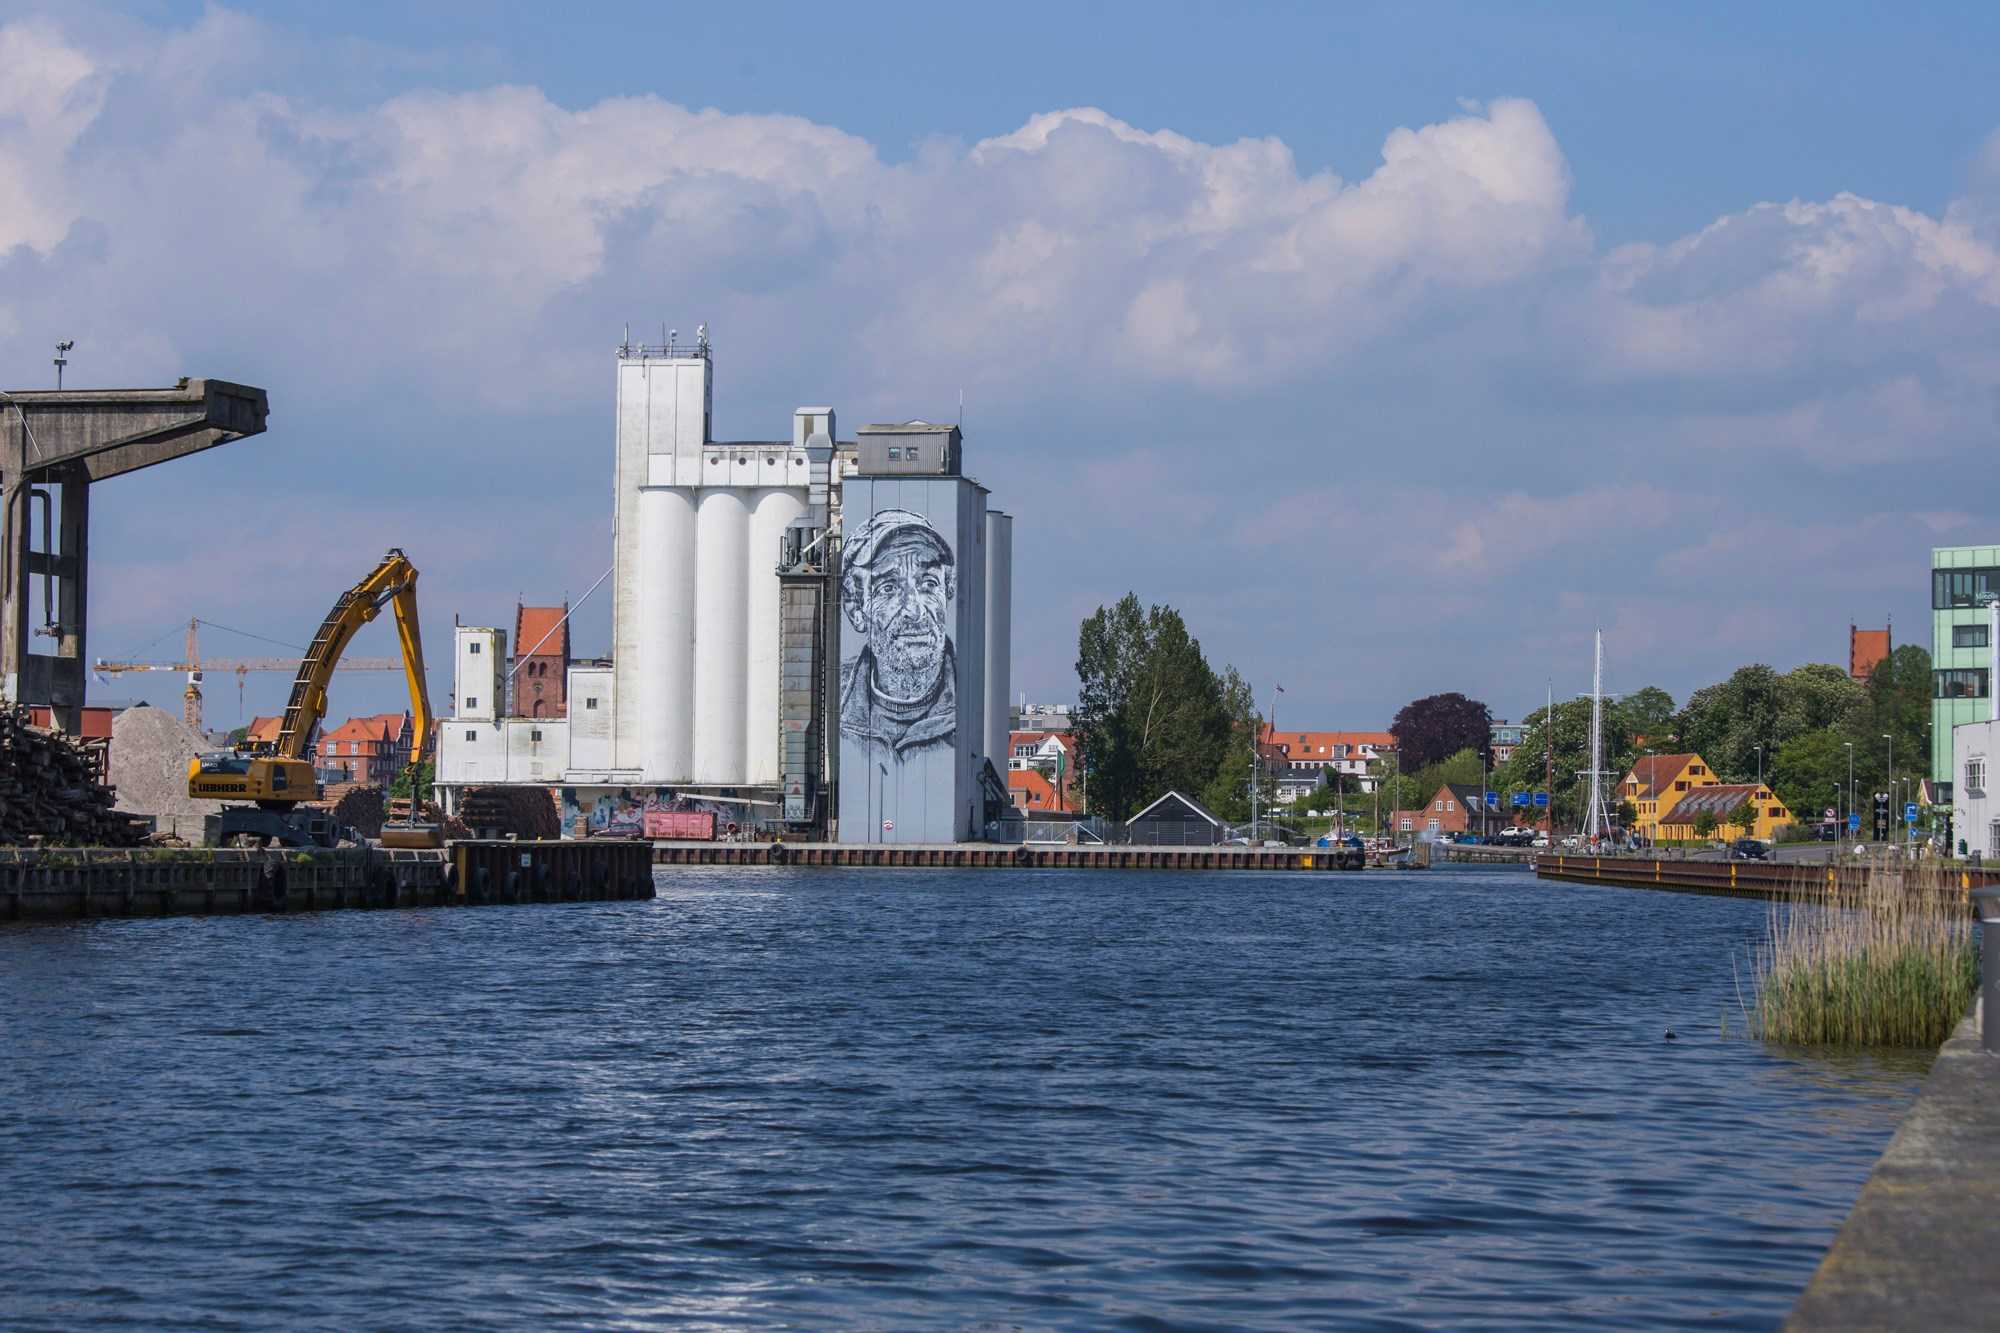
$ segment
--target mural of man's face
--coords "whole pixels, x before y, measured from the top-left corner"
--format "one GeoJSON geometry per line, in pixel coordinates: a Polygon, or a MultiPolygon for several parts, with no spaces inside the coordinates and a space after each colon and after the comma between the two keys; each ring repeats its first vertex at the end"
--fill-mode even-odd
{"type": "Polygon", "coordinates": [[[945,654],[951,603],[955,592],[955,574],[948,557],[933,540],[914,532],[891,537],[877,552],[868,572],[861,616],[869,646],[886,685],[923,688],[933,680],[945,654]]]}

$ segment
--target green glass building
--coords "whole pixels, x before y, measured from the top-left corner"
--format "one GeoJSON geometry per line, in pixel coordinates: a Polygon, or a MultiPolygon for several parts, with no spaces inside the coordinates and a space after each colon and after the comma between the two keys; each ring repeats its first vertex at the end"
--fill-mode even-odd
{"type": "Polygon", "coordinates": [[[2000,596],[2000,546],[1960,546],[1933,548],[1933,629],[1931,651],[1934,673],[1930,774],[1939,787],[1940,800],[1950,801],[1954,762],[1952,728],[1962,723],[1989,719],[1991,652],[1989,642],[1990,615],[1985,606],[1987,599],[2000,596]]]}

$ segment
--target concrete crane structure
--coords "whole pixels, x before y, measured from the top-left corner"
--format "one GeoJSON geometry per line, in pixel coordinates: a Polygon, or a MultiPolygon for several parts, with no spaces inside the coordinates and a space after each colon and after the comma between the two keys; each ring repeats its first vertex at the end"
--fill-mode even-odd
{"type": "Polygon", "coordinates": [[[158,389],[19,391],[0,393],[0,701],[48,706],[59,729],[78,730],[88,675],[86,648],[90,489],[94,484],[264,432],[269,411],[265,390],[221,380],[196,378],[158,389]],[[46,639],[49,652],[34,651],[46,639]]]}

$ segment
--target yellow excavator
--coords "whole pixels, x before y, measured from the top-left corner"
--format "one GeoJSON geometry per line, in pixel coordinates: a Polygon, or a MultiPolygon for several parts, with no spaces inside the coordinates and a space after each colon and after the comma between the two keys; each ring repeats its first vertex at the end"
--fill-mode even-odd
{"type": "MultiPolygon", "coordinates": [[[[205,840],[218,845],[335,846],[345,832],[327,814],[298,807],[323,795],[308,755],[327,709],[327,684],[354,634],[387,606],[393,607],[410,694],[413,735],[408,770],[413,780],[430,751],[432,728],[416,603],[417,571],[401,549],[391,549],[370,574],[337,599],[303,657],[275,742],[247,742],[233,750],[196,756],[188,767],[188,792],[192,798],[247,801],[249,805],[225,805],[205,840]]],[[[409,818],[384,824],[382,844],[397,847],[442,847],[441,827],[415,819],[422,797],[413,788],[409,818]]]]}

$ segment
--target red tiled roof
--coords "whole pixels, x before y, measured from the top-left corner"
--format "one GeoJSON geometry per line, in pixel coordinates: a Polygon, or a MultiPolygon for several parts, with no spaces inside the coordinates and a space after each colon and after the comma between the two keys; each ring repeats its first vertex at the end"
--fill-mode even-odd
{"type": "Polygon", "coordinates": [[[1036,811],[1062,811],[1062,805],[1052,784],[1038,771],[1031,769],[1014,769],[1008,771],[1008,783],[1010,792],[1020,792],[1026,795],[1025,809],[1036,811]]]}
{"type": "Polygon", "coordinates": [[[351,717],[331,731],[324,733],[322,740],[347,740],[392,741],[399,738],[409,718],[404,713],[391,713],[351,717]]]}
{"type": "Polygon", "coordinates": [[[1645,756],[1636,760],[1626,782],[1637,778],[1639,790],[1631,795],[1636,799],[1656,799],[1688,764],[1699,761],[1700,756],[1692,753],[1645,756]]]}
{"type": "Polygon", "coordinates": [[[1366,731],[1308,731],[1275,729],[1267,722],[1262,731],[1262,740],[1283,747],[1289,758],[1334,758],[1333,746],[1344,745],[1348,747],[1348,757],[1355,757],[1360,746],[1369,746],[1385,750],[1395,746],[1394,736],[1388,732],[1366,731]]]}
{"type": "Polygon", "coordinates": [[[246,738],[250,740],[275,743],[282,726],[282,716],[258,716],[253,718],[246,730],[246,738]]]}
{"type": "Polygon", "coordinates": [[[514,644],[516,656],[556,656],[567,660],[569,656],[569,626],[563,619],[568,613],[568,608],[517,606],[517,619],[514,644]]]}

